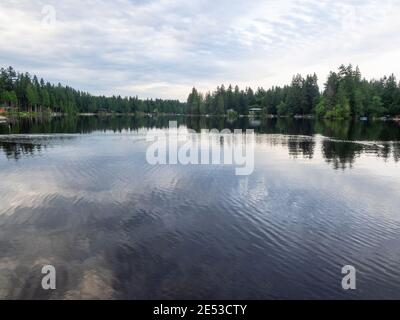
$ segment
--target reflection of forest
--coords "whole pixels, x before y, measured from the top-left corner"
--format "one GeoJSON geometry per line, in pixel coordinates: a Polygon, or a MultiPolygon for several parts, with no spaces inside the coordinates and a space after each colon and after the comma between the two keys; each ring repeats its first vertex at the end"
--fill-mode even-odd
{"type": "Polygon", "coordinates": [[[3,141],[0,140],[0,150],[2,150],[5,154],[7,158],[12,159],[18,160],[23,155],[27,156],[28,155],[40,154],[42,150],[42,146],[41,145],[37,145],[30,143],[19,143],[3,141]]]}
{"type": "Polygon", "coordinates": [[[96,131],[104,132],[106,131],[121,132],[125,130],[134,131],[140,128],[168,128],[170,120],[178,121],[178,125],[182,125],[199,132],[203,129],[254,129],[257,134],[273,134],[286,135],[286,138],[275,142],[287,147],[290,155],[294,157],[302,156],[306,158],[313,158],[316,145],[314,135],[319,135],[330,139],[322,139],[321,149],[323,157],[337,169],[351,167],[357,157],[364,153],[373,155],[384,160],[392,157],[396,161],[400,161],[400,125],[395,122],[385,122],[381,121],[371,122],[329,121],[319,121],[303,119],[259,119],[239,118],[233,121],[222,117],[131,117],[124,116],[103,117],[91,116],[93,117],[59,117],[50,119],[40,118],[23,119],[6,124],[0,126],[0,147],[8,158],[18,159],[22,156],[41,152],[46,145],[40,142],[32,143],[28,141],[20,142],[7,141],[1,140],[1,134],[85,133],[90,133],[96,131]]]}
{"type": "Polygon", "coordinates": [[[289,139],[288,147],[289,151],[289,154],[296,156],[301,153],[303,156],[311,159],[313,157],[315,145],[315,141],[311,139],[307,139],[295,137],[296,136],[291,136],[289,139]]]}
{"type": "Polygon", "coordinates": [[[25,135],[4,136],[0,135],[0,150],[2,150],[8,159],[12,159],[19,160],[23,156],[31,156],[43,154],[47,149],[51,147],[55,144],[60,144],[62,141],[74,139],[76,137],[71,135],[55,136],[23,136],[25,135]]]}
{"type": "Polygon", "coordinates": [[[349,142],[333,141],[329,140],[325,140],[322,144],[322,153],[324,157],[328,163],[332,163],[335,169],[340,169],[338,168],[345,169],[348,165],[351,169],[355,161],[355,158],[361,154],[364,147],[360,144],[349,142]]]}

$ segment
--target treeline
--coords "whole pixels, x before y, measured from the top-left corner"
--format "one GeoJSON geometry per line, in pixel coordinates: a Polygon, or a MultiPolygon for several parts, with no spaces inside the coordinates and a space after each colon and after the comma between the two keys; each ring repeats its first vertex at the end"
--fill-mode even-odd
{"type": "Polygon", "coordinates": [[[362,77],[359,68],[353,69],[352,65],[346,66],[342,65],[337,72],[331,72],[325,85],[325,90],[315,111],[318,116],[324,116],[330,118],[347,118],[357,116],[368,116],[368,117],[388,115],[395,116],[400,115],[400,85],[393,74],[389,77],[385,77],[379,80],[373,80],[369,81],[362,77]]]}
{"type": "Polygon", "coordinates": [[[37,76],[32,76],[27,73],[18,73],[11,67],[0,69],[0,105],[11,107],[23,112],[41,112],[46,111],[66,113],[95,113],[99,112],[134,113],[140,112],[147,113],[163,113],[180,114],[184,112],[185,108],[185,104],[175,100],[150,99],[142,100],[137,97],[128,97],[114,96],[110,97],[100,96],[94,96],[86,92],[79,91],[67,86],[49,84],[42,79],[38,80],[37,76]]]}
{"type": "Polygon", "coordinates": [[[95,113],[102,112],[113,113],[154,113],[204,115],[225,115],[231,113],[239,115],[248,115],[253,108],[263,114],[283,116],[312,115],[323,118],[377,117],[386,115],[393,116],[400,116],[400,85],[394,75],[377,80],[367,80],[363,78],[358,67],[354,69],[352,65],[347,66],[341,65],[337,72],[330,73],[322,91],[318,85],[318,78],[316,74],[308,75],[304,78],[301,74],[294,76],[290,85],[273,87],[267,90],[259,87],[255,92],[250,88],[242,90],[237,86],[220,86],[214,92],[200,93],[194,87],[187,100],[187,104],[175,100],[150,99],[143,100],[136,97],[106,96],[94,96],[86,92],[79,91],[67,86],[53,85],[27,73],[17,73],[12,67],[0,69],[0,104],[23,111],[31,112],[35,111],[40,112],[45,110],[64,113],[95,113]]]}
{"type": "Polygon", "coordinates": [[[250,88],[241,91],[238,86],[226,88],[222,85],[213,92],[209,92],[204,95],[199,93],[194,87],[187,100],[187,113],[192,114],[200,114],[221,115],[233,112],[246,116],[252,108],[261,109],[262,114],[279,115],[277,116],[315,115],[321,118],[346,118],[363,116],[368,117],[374,117],[388,115],[393,116],[400,115],[400,85],[394,75],[377,80],[369,81],[363,78],[358,67],[354,69],[352,65],[346,66],[342,65],[337,72],[331,72],[324,87],[322,93],[318,85],[318,78],[316,74],[308,75],[304,78],[299,74],[293,77],[291,84],[283,87],[273,87],[267,90],[259,87],[255,92],[250,88]]]}
{"type": "Polygon", "coordinates": [[[293,79],[291,86],[276,87],[266,90],[259,88],[255,92],[250,88],[241,91],[237,85],[233,88],[231,84],[227,89],[224,85],[219,87],[212,93],[209,92],[204,95],[200,93],[194,87],[187,100],[187,112],[190,114],[200,114],[221,115],[233,112],[243,115],[247,115],[252,108],[262,109],[263,113],[279,115],[311,114],[320,100],[320,95],[317,75],[308,75],[305,79],[300,75],[296,75],[293,79]]]}

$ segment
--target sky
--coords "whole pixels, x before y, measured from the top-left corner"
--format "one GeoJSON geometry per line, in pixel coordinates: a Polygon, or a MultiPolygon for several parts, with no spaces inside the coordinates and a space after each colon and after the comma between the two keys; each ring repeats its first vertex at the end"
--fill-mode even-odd
{"type": "Polygon", "coordinates": [[[12,66],[19,71],[37,75],[50,82],[63,84],[98,95],[138,96],[142,98],[167,98],[185,100],[193,86],[204,92],[215,89],[220,84],[270,88],[274,85],[288,84],[294,74],[300,73],[304,75],[317,72],[322,86],[328,74],[342,64],[358,65],[366,78],[377,78],[393,73],[400,78],[400,0],[356,0],[352,1],[296,0],[190,0],[113,0],[60,0],[56,1],[22,0],[0,0],[0,66],[12,66]]]}

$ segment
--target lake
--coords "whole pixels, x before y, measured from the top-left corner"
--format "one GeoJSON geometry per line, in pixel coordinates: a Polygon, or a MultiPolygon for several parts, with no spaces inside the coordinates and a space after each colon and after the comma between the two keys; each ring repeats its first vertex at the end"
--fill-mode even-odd
{"type": "Polygon", "coordinates": [[[70,117],[47,119],[24,119],[0,125],[0,299],[382,299],[400,299],[400,124],[393,122],[340,122],[281,119],[247,119],[163,117],[143,118],[122,117],[70,117]],[[179,126],[199,131],[207,128],[254,129],[256,133],[254,172],[248,176],[236,176],[234,165],[151,165],[146,160],[146,133],[150,130],[167,130],[170,120],[177,120],[179,126]],[[357,290],[344,291],[342,287],[342,268],[350,264],[357,269],[357,290]],[[57,290],[42,290],[42,267],[49,264],[57,269],[57,290]]]}

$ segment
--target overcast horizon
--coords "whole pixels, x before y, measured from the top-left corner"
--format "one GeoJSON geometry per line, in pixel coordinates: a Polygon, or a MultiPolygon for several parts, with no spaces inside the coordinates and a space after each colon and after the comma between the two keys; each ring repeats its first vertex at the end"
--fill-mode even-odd
{"type": "Polygon", "coordinates": [[[107,1],[76,1],[2,0],[0,4],[0,66],[5,67],[10,65],[20,72],[28,72],[53,83],[60,83],[97,95],[138,96],[142,98],[165,98],[185,100],[193,86],[204,92],[213,90],[221,84],[269,88],[274,85],[289,84],[294,74],[317,73],[321,86],[325,81],[329,71],[334,71],[339,65],[351,63],[359,66],[364,76],[369,79],[391,74],[400,75],[400,65],[396,63],[400,54],[399,38],[397,34],[400,29],[400,1],[390,0],[378,1],[338,1],[334,3],[313,0],[301,1],[254,1],[247,3],[240,1],[162,1],[131,1],[127,0],[107,1]],[[55,20],[49,19],[53,7],[55,11],[55,20]]]}

